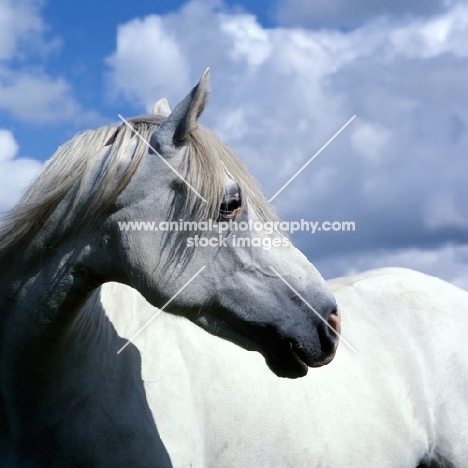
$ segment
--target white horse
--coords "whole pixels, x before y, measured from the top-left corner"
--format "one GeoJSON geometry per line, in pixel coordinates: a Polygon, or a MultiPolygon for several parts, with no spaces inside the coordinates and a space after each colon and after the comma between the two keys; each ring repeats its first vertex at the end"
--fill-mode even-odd
{"type": "MultiPolygon", "coordinates": [[[[174,467],[245,468],[326,468],[377,468],[468,467],[468,392],[468,293],[436,278],[406,269],[391,268],[372,271],[350,278],[341,278],[329,282],[341,310],[344,337],[357,352],[342,342],[332,363],[298,380],[279,379],[267,369],[261,357],[205,333],[189,322],[162,312],[134,342],[142,354],[142,373],[148,402],[174,467]]],[[[155,314],[155,310],[135,291],[116,283],[103,286],[94,299],[93,310],[105,310],[117,329],[128,335],[136,331],[155,314]]]]}
{"type": "MultiPolygon", "coordinates": [[[[164,105],[157,106],[154,115],[132,119],[128,125],[106,127],[79,135],[59,150],[21,202],[4,221],[0,234],[0,465],[8,467],[268,467],[365,467],[468,466],[465,444],[468,414],[464,391],[467,386],[467,294],[434,278],[402,270],[379,271],[327,285],[304,256],[288,243],[270,250],[254,247],[187,248],[187,232],[121,230],[122,222],[137,221],[232,219],[239,221],[276,219],[242,164],[218,138],[196,122],[206,102],[208,73],[169,116],[164,105]],[[162,313],[120,353],[127,340],[156,312],[128,285],[136,289],[155,307],[167,305],[162,313]],[[337,353],[340,322],[332,289],[339,303],[347,340],[357,352],[343,342],[337,353]],[[305,376],[308,366],[319,367],[332,362],[330,366],[315,369],[300,380],[279,379],[305,376]],[[177,316],[183,316],[223,340],[217,339],[177,316]],[[260,353],[249,353],[227,341],[260,353]]],[[[220,239],[218,231],[202,233],[208,241],[220,239]]],[[[266,234],[248,231],[242,234],[252,237],[266,234]]]]}
{"type": "MultiPolygon", "coordinates": [[[[339,321],[335,299],[322,277],[300,252],[287,242],[284,247],[267,250],[260,248],[187,248],[187,231],[174,234],[163,231],[124,231],[120,224],[137,220],[201,222],[228,219],[240,222],[268,220],[275,218],[252,178],[229,148],[197,121],[205,105],[210,78],[207,70],[199,83],[169,116],[158,113],[82,134],[61,147],[20,202],[4,220],[0,232],[0,462],[1,466],[40,467],[137,467],[170,466],[170,460],[158,434],[142,386],[137,349],[129,347],[117,355],[121,340],[103,315],[83,307],[97,287],[112,280],[134,287],[154,306],[166,305],[167,312],[185,317],[214,334],[261,353],[274,374],[291,378],[306,375],[309,366],[329,364],[337,350],[339,321]]],[[[202,237],[210,242],[224,239],[218,225],[202,237]]],[[[274,238],[282,242],[284,238],[277,234],[274,238]]],[[[255,232],[244,233],[252,238],[255,232]]]]}

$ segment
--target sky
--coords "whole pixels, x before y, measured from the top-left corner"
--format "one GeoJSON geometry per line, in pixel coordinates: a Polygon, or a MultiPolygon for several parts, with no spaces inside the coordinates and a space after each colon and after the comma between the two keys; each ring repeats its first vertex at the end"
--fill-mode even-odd
{"type": "Polygon", "coordinates": [[[0,0],[0,212],[6,211],[59,146],[82,130],[118,121],[118,113],[129,117],[147,112],[158,98],[167,97],[173,108],[197,82],[206,66],[211,67],[211,97],[201,121],[220,135],[246,163],[270,199],[353,115],[357,117],[274,199],[274,205],[285,221],[355,222],[355,232],[296,232],[291,238],[326,278],[348,275],[373,268],[392,266],[407,267],[435,275],[468,290],[468,47],[468,3],[454,0],[355,0],[301,0],[249,1],[222,0],[110,2],[65,2],[57,0],[0,0]]]}

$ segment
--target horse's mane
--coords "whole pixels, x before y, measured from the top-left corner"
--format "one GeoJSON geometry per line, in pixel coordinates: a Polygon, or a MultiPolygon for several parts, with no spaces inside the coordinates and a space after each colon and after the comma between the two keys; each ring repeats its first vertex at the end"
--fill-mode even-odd
{"type": "MultiPolygon", "coordinates": [[[[77,135],[58,149],[15,207],[4,218],[0,226],[0,258],[6,256],[21,242],[32,238],[42,227],[60,203],[68,203],[64,211],[66,215],[62,218],[60,232],[64,232],[73,223],[73,228],[77,231],[88,229],[103,215],[108,211],[132,178],[148,148],[143,139],[148,141],[163,119],[159,114],[131,119],[133,130],[126,125],[114,125],[104,126],[96,130],[89,130],[77,135]],[[142,138],[136,137],[136,131],[142,138]]],[[[239,185],[244,196],[263,220],[277,218],[262,194],[256,182],[236,155],[218,136],[199,124],[190,135],[188,163],[186,169],[186,178],[208,202],[203,202],[193,191],[187,188],[183,211],[187,219],[216,219],[223,194],[225,169],[239,185]]]]}
{"type": "Polygon", "coordinates": [[[33,236],[38,232],[52,213],[65,198],[70,199],[66,217],[62,221],[62,231],[66,229],[75,214],[74,209],[83,203],[83,195],[87,188],[92,171],[96,171],[96,164],[101,165],[95,174],[96,179],[101,174],[100,181],[85,211],[81,215],[79,219],[75,219],[77,229],[85,228],[109,208],[134,174],[144,154],[143,144],[138,144],[130,160],[120,174],[116,174],[132,141],[132,131],[124,126],[109,125],[95,130],[89,130],[77,135],[58,149],[51,159],[46,163],[44,169],[17,204],[5,217],[0,227],[0,257],[8,254],[18,243],[33,236]],[[108,190],[112,186],[113,190],[108,190]]]}

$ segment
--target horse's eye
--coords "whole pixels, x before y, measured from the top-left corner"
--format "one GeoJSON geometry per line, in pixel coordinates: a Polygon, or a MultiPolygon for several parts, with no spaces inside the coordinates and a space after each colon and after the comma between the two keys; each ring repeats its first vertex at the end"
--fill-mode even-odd
{"type": "Polygon", "coordinates": [[[235,192],[227,193],[224,197],[222,202],[220,206],[220,217],[227,219],[233,219],[237,217],[243,210],[242,206],[242,202],[239,187],[235,192]]]}

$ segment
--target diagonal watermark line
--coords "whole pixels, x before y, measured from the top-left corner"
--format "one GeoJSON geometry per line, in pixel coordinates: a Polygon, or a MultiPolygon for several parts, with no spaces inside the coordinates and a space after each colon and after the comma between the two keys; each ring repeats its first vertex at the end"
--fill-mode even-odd
{"type": "Polygon", "coordinates": [[[296,172],[275,194],[267,201],[271,202],[298,176],[325,148],[356,118],[356,114],[350,119],[349,119],[347,123],[342,126],[318,151],[296,172]]]}
{"type": "Polygon", "coordinates": [[[201,199],[207,204],[207,201],[187,180],[172,166],[168,163],[166,159],[161,156],[158,151],[157,152],[150,143],[137,131],[131,125],[120,113],[118,116],[125,124],[128,127],[155,153],[178,177],[201,199]]]}
{"type": "Polygon", "coordinates": [[[348,341],[343,338],[341,334],[337,333],[335,329],[318,313],[314,307],[310,305],[302,295],[291,285],[270,265],[270,268],[289,288],[309,307],[317,316],[334,334],[338,335],[341,340],[353,351],[357,354],[357,351],[348,341]]]}
{"type": "Polygon", "coordinates": [[[184,286],[180,289],[149,319],[119,350],[116,354],[120,354],[145,328],[168,306],[187,286],[207,267],[204,266],[198,270],[184,286]]]}

